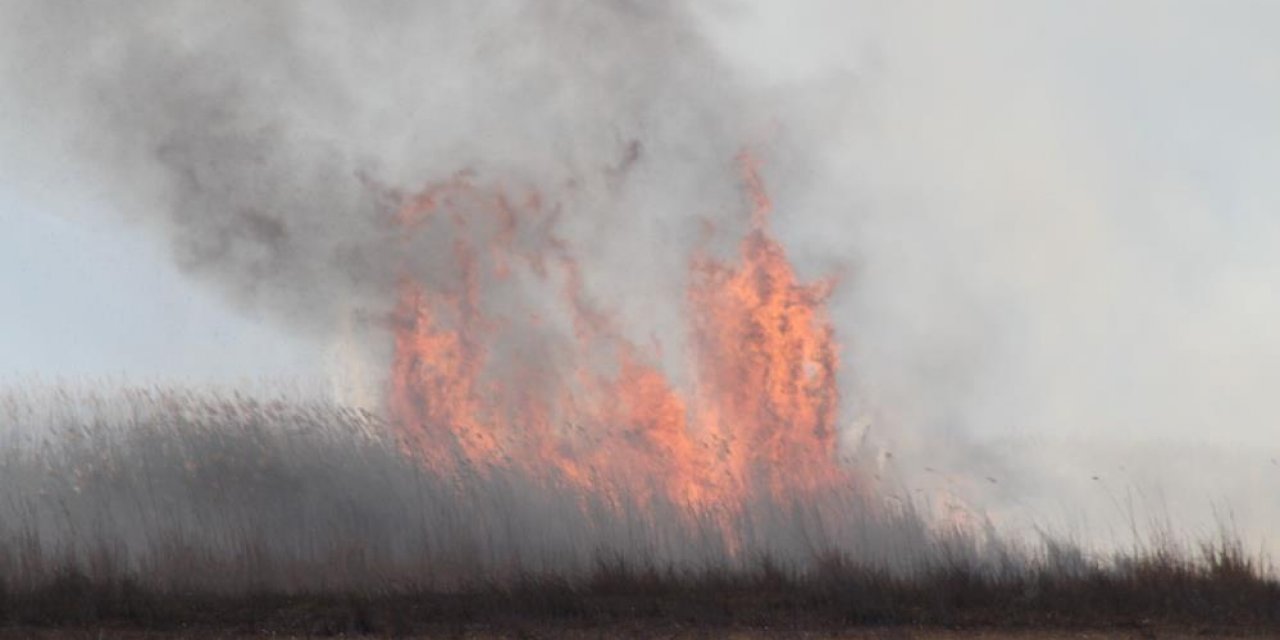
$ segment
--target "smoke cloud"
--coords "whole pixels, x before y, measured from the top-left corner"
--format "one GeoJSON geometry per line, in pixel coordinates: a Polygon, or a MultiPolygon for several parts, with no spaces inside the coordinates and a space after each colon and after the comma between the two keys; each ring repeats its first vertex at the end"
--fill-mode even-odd
{"type": "Polygon", "coordinates": [[[352,314],[374,318],[389,309],[395,266],[448,249],[428,237],[411,246],[398,245],[392,220],[397,198],[461,172],[541,190],[562,209],[558,228],[591,262],[592,290],[614,291],[627,316],[654,315],[644,307],[665,295],[697,236],[694,220],[719,217],[739,203],[733,157],[752,136],[745,100],[731,74],[705,46],[690,15],[673,3],[608,2],[563,4],[431,2],[225,4],[149,2],[84,7],[78,3],[19,3],[5,6],[8,109],[23,126],[19,144],[41,128],[46,161],[61,183],[82,184],[111,197],[110,208],[169,243],[178,266],[248,309],[267,311],[297,326],[329,334],[352,314]]]}
{"type": "Polygon", "coordinates": [[[820,173],[794,192],[786,180],[779,187],[780,230],[800,256],[854,260],[853,276],[835,301],[839,328],[848,339],[850,370],[897,440],[898,458],[922,482],[931,479],[1024,519],[1070,519],[1092,537],[1124,526],[1130,501],[1139,520],[1158,512],[1192,533],[1210,530],[1228,511],[1257,540],[1280,524],[1274,500],[1277,409],[1269,388],[1280,372],[1280,336],[1270,328],[1280,316],[1276,217],[1280,194],[1270,176],[1280,169],[1277,68],[1280,50],[1260,26],[1276,18],[1274,6],[1244,2],[1225,7],[1193,2],[1079,3],[846,3],[817,1],[757,8],[757,17],[717,23],[734,61],[770,82],[852,86],[853,99],[818,150],[820,173]]]}
{"type": "Polygon", "coordinates": [[[1133,487],[1162,487],[1168,510],[1198,522],[1215,502],[1229,502],[1253,531],[1280,524],[1267,492],[1279,476],[1272,381],[1280,378],[1280,311],[1276,171],[1280,166],[1278,48],[1261,28],[1273,7],[1242,2],[1227,7],[1184,3],[793,3],[563,2],[139,2],[88,5],[56,1],[0,3],[5,167],[56,184],[71,182],[104,197],[116,214],[170,244],[177,265],[237,304],[330,339],[356,325],[376,360],[398,267],[407,261],[428,272],[441,237],[402,243],[390,218],[397,197],[463,171],[537,189],[562,207],[555,226],[584,261],[587,290],[644,342],[650,334],[679,347],[679,304],[687,258],[707,224],[743,224],[734,155],[745,146],[759,150],[777,207],[776,228],[806,275],[843,274],[832,302],[846,370],[846,424],[860,417],[913,483],[936,483],[1009,518],[1040,517],[1082,503],[1104,519],[1133,487]]]}

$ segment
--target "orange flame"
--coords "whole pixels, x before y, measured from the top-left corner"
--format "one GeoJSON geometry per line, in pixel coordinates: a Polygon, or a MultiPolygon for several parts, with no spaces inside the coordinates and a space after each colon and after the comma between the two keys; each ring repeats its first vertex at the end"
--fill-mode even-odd
{"type": "Polygon", "coordinates": [[[401,282],[397,309],[389,407],[406,449],[443,474],[512,469],[544,482],[574,487],[611,500],[624,494],[643,505],[660,498],[695,514],[736,514],[754,498],[797,499],[851,479],[837,461],[838,349],[823,306],[833,282],[801,283],[768,226],[771,205],[754,157],[740,157],[752,222],[733,263],[699,253],[692,259],[687,300],[691,340],[689,363],[695,379],[690,389],[678,390],[649,355],[625,338],[586,293],[580,268],[566,244],[549,232],[555,217],[535,195],[513,200],[502,188],[475,186],[466,175],[431,187],[405,203],[396,220],[408,230],[430,227],[451,240],[447,261],[452,272],[443,285],[429,286],[406,276],[401,282]],[[483,285],[516,278],[558,290],[563,303],[544,310],[505,295],[498,304],[486,299],[483,285]],[[558,339],[556,322],[567,326],[571,339],[558,339]]]}
{"type": "Polygon", "coordinates": [[[772,207],[753,157],[742,156],[748,194],[753,205],[752,227],[740,246],[740,265],[726,265],[704,257],[694,258],[693,267],[697,276],[688,294],[693,320],[698,371],[698,396],[706,424],[726,448],[725,462],[735,482],[756,491],[755,483],[764,483],[778,499],[792,493],[815,490],[841,477],[835,466],[838,393],[836,378],[838,356],[832,328],[822,309],[833,283],[800,284],[780,244],[768,234],[768,217],[772,207]]]}

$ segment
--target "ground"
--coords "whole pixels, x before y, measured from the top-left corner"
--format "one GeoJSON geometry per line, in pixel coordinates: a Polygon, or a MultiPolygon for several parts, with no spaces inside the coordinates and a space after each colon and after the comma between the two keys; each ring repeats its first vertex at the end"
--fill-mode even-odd
{"type": "Polygon", "coordinates": [[[1165,629],[1142,627],[1088,630],[956,630],[900,627],[813,631],[770,629],[749,630],[666,628],[659,626],[628,626],[582,629],[532,626],[498,631],[479,628],[442,630],[437,633],[408,636],[346,635],[290,635],[212,630],[160,632],[88,628],[53,630],[15,628],[0,631],[0,640],[154,640],[173,638],[191,638],[195,640],[234,640],[254,638],[270,638],[280,640],[326,637],[361,639],[390,638],[449,638],[483,640],[501,638],[585,640],[599,638],[638,638],[754,640],[768,638],[793,638],[833,640],[1102,640],[1119,639],[1201,640],[1205,638],[1228,638],[1251,639],[1274,638],[1273,634],[1237,629],[1165,629]]]}

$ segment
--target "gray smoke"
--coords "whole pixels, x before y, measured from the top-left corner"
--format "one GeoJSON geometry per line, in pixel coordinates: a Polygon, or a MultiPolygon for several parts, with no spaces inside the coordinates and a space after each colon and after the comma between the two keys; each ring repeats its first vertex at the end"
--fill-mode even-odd
{"type": "Polygon", "coordinates": [[[398,199],[463,170],[517,189],[535,189],[560,210],[557,230],[589,264],[589,287],[616,292],[620,311],[661,324],[676,312],[653,301],[672,298],[700,220],[721,217],[739,206],[733,157],[753,135],[745,94],[700,36],[694,17],[672,2],[471,3],[467,2],[154,2],[86,4],[75,2],[6,2],[2,14],[8,119],[24,124],[18,143],[40,132],[41,153],[5,158],[15,164],[47,163],[50,179],[105,195],[104,205],[167,241],[180,268],[223,291],[235,303],[326,335],[343,318],[377,319],[387,313],[396,272],[408,264],[430,271],[431,254],[448,251],[447,241],[426,237],[405,244],[390,219],[398,199]]]}

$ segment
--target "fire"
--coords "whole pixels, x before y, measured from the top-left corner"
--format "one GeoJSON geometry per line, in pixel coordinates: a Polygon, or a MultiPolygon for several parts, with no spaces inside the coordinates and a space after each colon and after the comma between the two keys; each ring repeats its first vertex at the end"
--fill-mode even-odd
{"type": "Polygon", "coordinates": [[[447,267],[439,282],[425,283],[405,275],[400,284],[389,407],[405,448],[445,476],[510,469],[547,484],[578,489],[611,501],[625,496],[642,504],[661,499],[694,514],[732,515],[756,498],[796,499],[850,480],[837,460],[838,348],[824,306],[833,282],[802,283],[769,229],[770,202],[754,157],[739,158],[752,222],[733,260],[721,260],[701,251],[691,259],[686,300],[690,349],[687,359],[694,382],[680,389],[664,374],[655,357],[624,337],[611,316],[590,299],[572,251],[552,232],[556,213],[535,193],[515,196],[500,187],[476,185],[467,174],[433,186],[405,202],[396,219],[410,238],[427,231],[450,242],[436,257],[447,267]],[[547,296],[492,295],[485,287],[509,287],[507,293],[534,288],[547,296]]]}
{"type": "Polygon", "coordinates": [[[748,193],[753,206],[750,231],[740,244],[739,264],[729,265],[698,257],[693,264],[696,276],[688,293],[697,354],[699,406],[704,408],[703,422],[726,446],[725,464],[735,482],[762,483],[779,498],[797,491],[811,491],[840,478],[834,464],[837,441],[836,424],[839,396],[836,381],[838,356],[832,328],[822,307],[833,286],[829,280],[807,285],[799,282],[781,245],[768,234],[768,216],[772,208],[753,157],[742,157],[748,193]]]}

